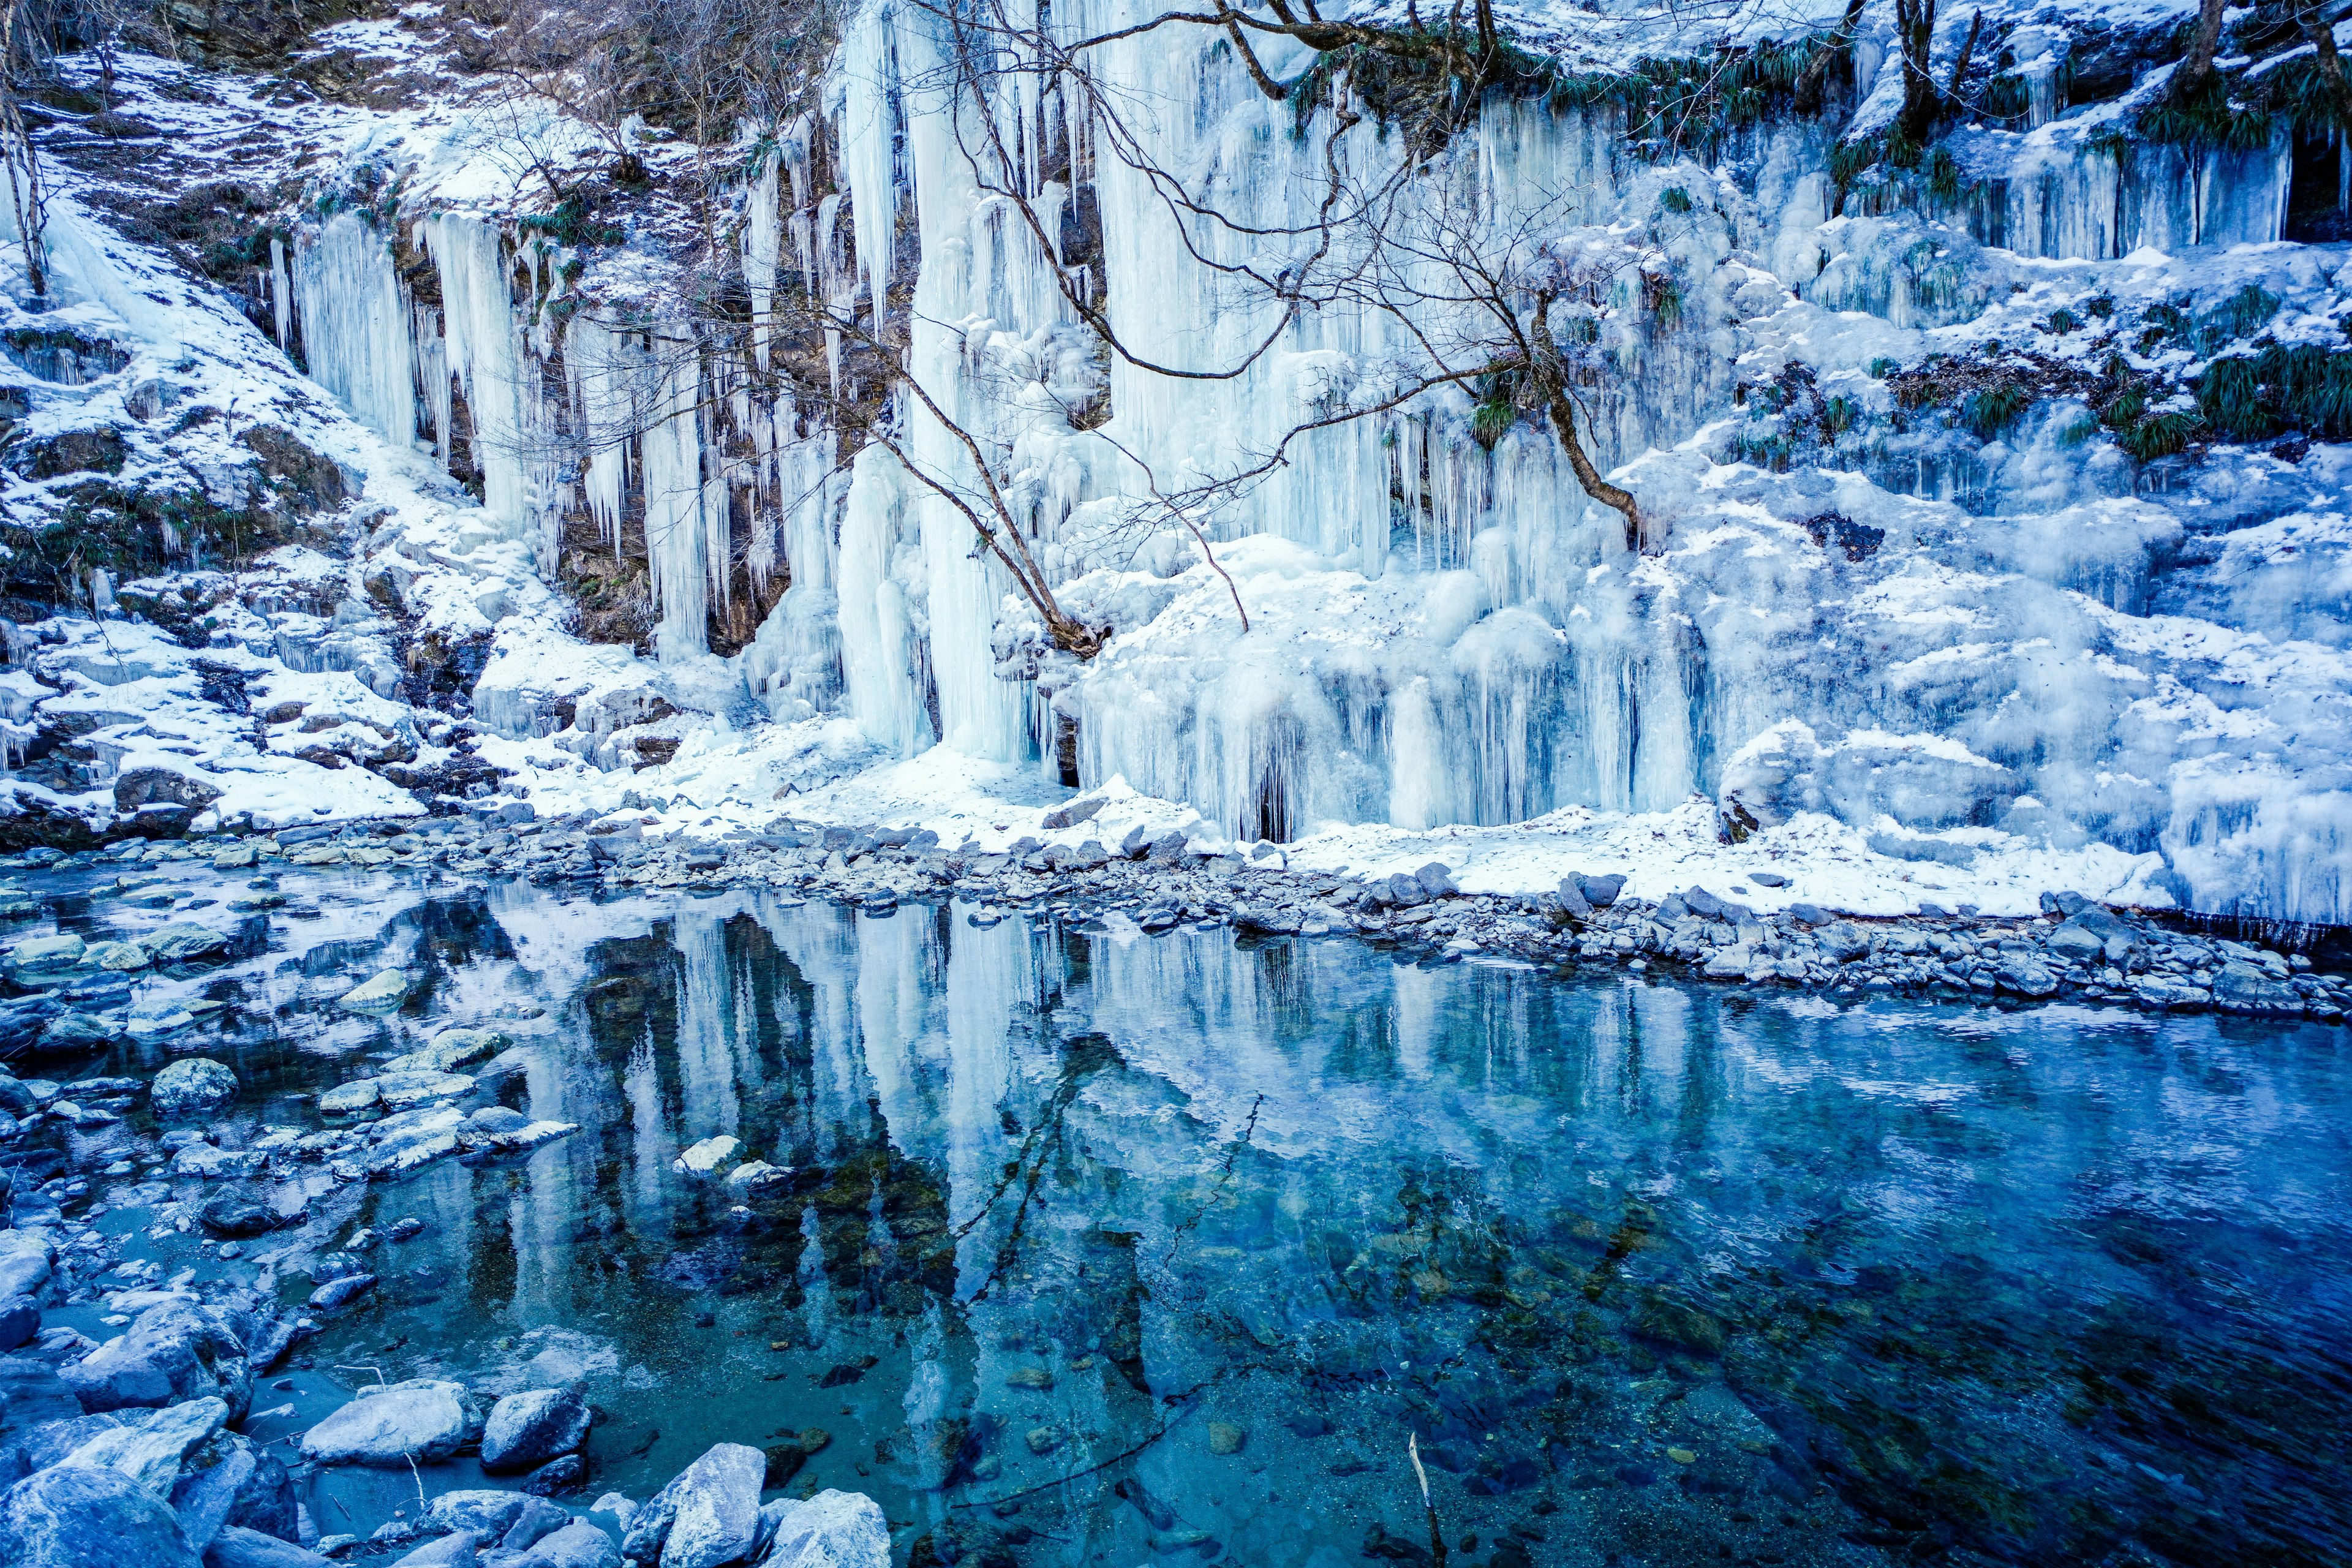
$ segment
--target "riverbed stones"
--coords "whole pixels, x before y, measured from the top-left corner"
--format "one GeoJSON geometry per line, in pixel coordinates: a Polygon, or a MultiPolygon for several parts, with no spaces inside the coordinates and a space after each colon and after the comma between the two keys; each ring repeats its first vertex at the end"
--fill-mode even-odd
{"type": "Polygon", "coordinates": [[[375,1079],[378,1101],[387,1109],[402,1110],[439,1100],[452,1099],[466,1094],[474,1087],[475,1079],[467,1075],[427,1071],[384,1074],[375,1079]]]}
{"type": "Polygon", "coordinates": [[[81,963],[86,950],[83,939],[69,932],[27,938],[16,943],[8,954],[9,968],[21,979],[37,980],[42,976],[70,972],[81,963]]]}
{"type": "Polygon", "coordinates": [[[159,1409],[152,1414],[95,1436],[70,1453],[63,1463],[109,1468],[129,1477],[159,1500],[168,1500],[187,1456],[220,1430],[229,1415],[226,1402],[209,1396],[159,1409]]]}
{"type": "Polygon", "coordinates": [[[183,1058],[171,1063],[159,1073],[151,1089],[151,1106],[156,1115],[166,1117],[210,1112],[236,1098],[239,1082],[232,1070],[217,1060],[202,1057],[183,1058]]]}
{"type": "Polygon", "coordinates": [[[361,1389],[353,1399],[310,1429],[301,1440],[302,1457],[320,1464],[352,1463],[374,1468],[390,1468],[446,1458],[479,1434],[482,1425],[466,1390],[456,1383],[423,1378],[361,1389]]]}
{"type": "MultiPolygon", "coordinates": [[[[33,1231],[13,1229],[0,1232],[0,1295],[35,1297],[49,1279],[56,1258],[56,1248],[45,1235],[33,1231]]],[[[5,1201],[7,1190],[0,1187],[0,1201],[5,1201]]],[[[13,1408],[7,1413],[10,1420],[17,1418],[13,1408]]]]}
{"type": "Polygon", "coordinates": [[[20,1292],[0,1299],[0,1352],[13,1351],[33,1340],[38,1334],[41,1324],[41,1313],[37,1303],[28,1295],[20,1292]]]}
{"type": "Polygon", "coordinates": [[[204,1552],[204,1568],[330,1568],[331,1560],[291,1542],[249,1528],[227,1524],[217,1532],[204,1552]]]}
{"type": "Polygon", "coordinates": [[[474,1535],[484,1546],[520,1552],[565,1525],[572,1518],[562,1508],[521,1493],[489,1489],[467,1489],[444,1493],[431,1500],[423,1519],[427,1529],[436,1531],[463,1531],[474,1535]]]}
{"type": "Polygon", "coordinates": [[[308,1299],[308,1306],[314,1311],[335,1312],[374,1288],[378,1278],[371,1273],[360,1272],[344,1275],[318,1285],[308,1299]]]}
{"type": "Polygon", "coordinates": [[[588,1435],[591,1414],[578,1394],[567,1389],[541,1388],[506,1395],[498,1401],[488,1415],[481,1439],[481,1464],[488,1474],[514,1474],[532,1469],[577,1450],[588,1435]]]}
{"type": "Polygon", "coordinates": [[[372,1108],[377,1104],[380,1090],[378,1079],[369,1077],[320,1092],[316,1104],[322,1113],[331,1115],[351,1115],[372,1108]]]}
{"type": "Polygon", "coordinates": [[[237,1193],[221,1193],[206,1200],[200,1207],[197,1215],[207,1233],[229,1238],[244,1239],[261,1236],[277,1227],[278,1221],[275,1210],[237,1193]]]}
{"type": "Polygon", "coordinates": [[[141,1568],[201,1568],[201,1560],[189,1544],[169,1506],[133,1479],[110,1468],[59,1464],[30,1475],[0,1498],[0,1560],[13,1568],[97,1568],[100,1565],[136,1564],[141,1568]]]}
{"type": "Polygon", "coordinates": [[[136,939],[155,964],[184,963],[225,955],[230,943],[229,935],[194,922],[173,922],[136,939]]]}
{"type": "Polygon", "coordinates": [[[719,1444],[697,1459],[647,1502],[633,1521],[622,1542],[623,1553],[642,1563],[658,1560],[661,1568],[718,1568],[748,1556],[756,1543],[761,1525],[760,1504],[767,1460],[760,1449],[740,1444],[719,1444]]]}

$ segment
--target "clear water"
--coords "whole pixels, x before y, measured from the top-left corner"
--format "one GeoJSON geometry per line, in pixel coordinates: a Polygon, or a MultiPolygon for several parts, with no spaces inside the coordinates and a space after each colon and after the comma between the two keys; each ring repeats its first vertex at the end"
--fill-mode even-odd
{"type": "MultiPolygon", "coordinates": [[[[509,1102],[584,1128],[517,1163],[439,1164],[402,1184],[310,1183],[311,1221],[230,1264],[145,1231],[152,1186],[104,1220],[166,1265],[217,1273],[277,1265],[288,1300],[307,1294],[306,1258],[358,1227],[415,1215],[426,1233],[371,1255],[384,1284],[326,1331],[261,1436],[297,1434],[361,1382],[439,1372],[500,1387],[581,1373],[598,1409],[590,1489],[644,1496],[712,1443],[830,1435],[786,1489],[856,1488],[884,1502],[904,1563],[1339,1564],[1429,1560],[1431,1534],[1406,1444],[1417,1446],[1451,1563],[2314,1563],[2352,1561],[2352,1355],[2346,1036],[2318,1026],[1794,997],[1468,964],[1423,970],[1349,941],[1244,942],[1219,929],[1145,939],[1054,918],[973,928],[960,909],[908,907],[889,919],[750,893],[607,901],[335,874],[296,879],[260,958],[173,980],[230,1005],[222,1022],[60,1072],[152,1071],[174,1050],[222,1056],[247,1081],[239,1124],[318,1125],[299,1100],[455,1024],[496,1017],[541,1053],[509,1102]],[[723,1132],[793,1175],[749,1202],[672,1168],[685,1145],[723,1132]],[[326,994],[396,960],[430,975],[403,1014],[381,1022],[339,1013],[326,994]]],[[[310,1483],[321,1529],[370,1529],[415,1494],[411,1477],[340,1474],[310,1483]]],[[[91,934],[173,917],[99,900],[64,914],[91,934]]],[[[430,1468],[426,1490],[477,1481],[465,1462],[430,1468]]],[[[92,1153],[150,1132],[137,1119],[83,1144],[92,1153]]],[[[249,896],[195,873],[195,897],[249,896]]]]}

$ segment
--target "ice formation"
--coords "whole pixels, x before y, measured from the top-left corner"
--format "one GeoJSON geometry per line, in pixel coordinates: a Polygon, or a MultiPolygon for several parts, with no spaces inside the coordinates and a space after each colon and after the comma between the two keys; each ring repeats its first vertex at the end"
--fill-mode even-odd
{"type": "MultiPolygon", "coordinates": [[[[1708,158],[1635,155],[1618,110],[1498,92],[1425,164],[1321,108],[1269,100],[1213,35],[1157,30],[1090,52],[1119,132],[1057,78],[1011,60],[980,101],[946,63],[934,8],[866,0],[845,28],[819,113],[748,144],[732,255],[749,299],[747,331],[724,341],[534,227],[429,131],[353,133],[352,157],[414,164],[396,217],[346,208],[304,223],[269,275],[269,327],[392,452],[477,483],[480,504],[406,531],[433,569],[396,568],[432,626],[497,628],[476,711],[508,739],[610,764],[647,690],[694,712],[670,774],[711,753],[912,759],[941,745],[975,763],[1182,801],[1240,839],[1554,822],[1577,813],[1675,815],[1701,799],[1733,837],[1839,822],[1895,862],[1958,865],[2015,841],[2164,859],[2148,897],[2298,920],[2350,920],[2342,448],[2213,450],[2203,463],[2129,460],[2060,395],[1978,437],[1907,416],[1894,374],[1995,343],[2087,381],[2086,320],[2206,319],[2253,290],[2281,342],[2338,342],[2352,300],[2343,247],[2282,241],[2302,159],[2292,141],[2202,153],[2119,133],[2164,89],[2168,66],[2095,103],[2067,101],[2064,29],[2038,14],[1997,16],[2023,89],[2020,120],[1951,131],[1948,195],[1904,200],[1841,184],[1837,140],[1892,121],[1902,68],[1876,10],[1857,42],[1862,107],[1843,132],[1793,116],[1727,130],[1708,158]],[[1581,308],[1593,338],[1590,443],[1654,522],[1651,552],[1629,552],[1617,513],[1587,498],[1539,419],[1477,426],[1473,393],[1446,385],[1385,405],[1421,353],[1397,314],[1332,300],[1289,313],[1229,269],[1293,266],[1335,156],[1362,186],[1398,182],[1397,223],[1493,248],[1534,226],[1549,254],[1598,258],[1581,308]],[[543,595],[568,516],[643,543],[657,672],[522,614],[486,563],[518,561],[543,595]],[[905,373],[955,429],[900,391],[882,423],[919,474],[874,442],[857,452],[768,374],[794,289],[854,324],[823,344],[836,389],[856,377],[854,334],[890,319],[906,331],[905,373]],[[1111,639],[1088,661],[1054,652],[1015,585],[940,490],[979,480],[959,431],[976,441],[1062,605],[1111,639]],[[746,588],[772,609],[740,650],[718,658],[709,628],[746,588]],[[1811,398],[1821,450],[1793,458],[1764,409],[1811,398]],[[745,739],[756,721],[813,726],[807,744],[745,739]],[[1161,170],[1221,220],[1171,215],[1161,170]],[[1102,309],[1120,348],[1109,353],[1065,291],[1102,309]],[[1266,468],[1180,510],[1167,497],[1266,468]]],[[[1110,32],[1145,14],[1128,0],[1093,0],[1050,16],[1064,38],[1110,32]]],[[[2133,361],[2185,379],[2210,350],[2141,347],[2133,361]]],[[[1475,322],[1433,310],[1429,332],[1470,334],[1475,322]]]]}

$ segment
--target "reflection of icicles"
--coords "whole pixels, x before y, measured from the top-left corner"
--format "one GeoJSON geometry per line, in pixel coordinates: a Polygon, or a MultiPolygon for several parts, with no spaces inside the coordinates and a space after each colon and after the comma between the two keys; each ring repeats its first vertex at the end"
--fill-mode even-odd
{"type": "Polygon", "coordinates": [[[674,934],[684,964],[678,996],[677,1052],[685,1134],[689,1142],[739,1131],[740,1110],[737,1092],[736,1014],[724,923],[681,913],[674,934]]]}
{"type": "Polygon", "coordinates": [[[327,220],[313,241],[297,250],[295,270],[309,374],[361,420],[400,448],[413,444],[415,429],[408,311],[384,237],[355,215],[342,212],[327,220]]]}
{"type": "Polygon", "coordinates": [[[675,1143],[665,1121],[658,1066],[649,1026],[632,1049],[624,1072],[624,1091],[628,1103],[632,1128],[634,1187],[638,1223],[652,1226],[664,1210],[667,1178],[675,1143]]]}

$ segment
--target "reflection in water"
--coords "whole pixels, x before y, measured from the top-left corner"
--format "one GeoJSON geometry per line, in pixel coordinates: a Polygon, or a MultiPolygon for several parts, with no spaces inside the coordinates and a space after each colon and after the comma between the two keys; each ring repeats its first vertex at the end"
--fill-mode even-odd
{"type": "Polygon", "coordinates": [[[1243,943],[1218,931],[1141,940],[909,907],[890,919],[752,895],[595,904],[509,888],[470,900],[419,900],[352,936],[354,964],[395,945],[432,970],[432,992],[388,1026],[334,1020],[278,974],[282,952],[247,967],[253,1077],[281,1094],[352,1076],[329,1052],[407,1048],[443,1023],[539,1007],[537,1059],[509,1101],[585,1129],[513,1166],[440,1164],[404,1184],[325,1190],[312,1206],[320,1241],[414,1213],[435,1243],[323,1340],[319,1359],[531,1380],[583,1374],[604,1417],[590,1444],[595,1483],[643,1496],[716,1440],[760,1443],[790,1491],[836,1484],[877,1494],[915,1563],[1137,1563],[1158,1554],[1272,1565],[1428,1561],[1428,1536],[1404,1447],[1414,1436],[1455,1563],[1742,1562],[2315,1563],[2352,1557],[2352,1509],[2337,1473],[2348,1432],[2346,1070],[2338,1035],[2315,1026],[1795,999],[1464,965],[1418,970],[1348,942],[1243,943]],[[723,1132],[791,1176],[757,1188],[679,1173],[681,1149],[723,1132]]]}

